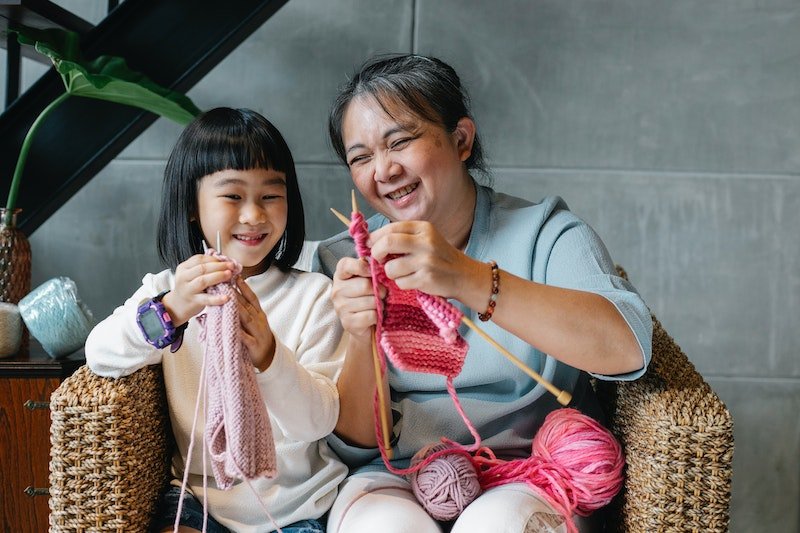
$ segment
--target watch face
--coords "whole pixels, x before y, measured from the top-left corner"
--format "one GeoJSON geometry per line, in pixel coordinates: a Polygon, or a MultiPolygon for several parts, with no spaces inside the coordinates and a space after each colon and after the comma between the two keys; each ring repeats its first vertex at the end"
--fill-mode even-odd
{"type": "Polygon", "coordinates": [[[165,333],[165,328],[158,315],[158,310],[151,308],[149,308],[138,316],[143,329],[148,339],[153,340],[163,337],[165,333]]]}

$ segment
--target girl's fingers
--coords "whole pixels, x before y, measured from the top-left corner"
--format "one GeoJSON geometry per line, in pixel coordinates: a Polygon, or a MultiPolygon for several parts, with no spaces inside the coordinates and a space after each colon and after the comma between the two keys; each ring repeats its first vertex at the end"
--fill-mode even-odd
{"type": "Polygon", "coordinates": [[[253,307],[260,309],[260,303],[257,296],[245,281],[245,280],[241,278],[237,278],[236,282],[239,292],[246,302],[253,307]]]}

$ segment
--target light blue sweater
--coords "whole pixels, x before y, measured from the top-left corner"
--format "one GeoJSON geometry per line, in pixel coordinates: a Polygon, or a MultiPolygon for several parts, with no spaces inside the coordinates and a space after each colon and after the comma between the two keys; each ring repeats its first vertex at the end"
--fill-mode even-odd
{"type": "MultiPolygon", "coordinates": [[[[648,308],[630,283],[616,275],[614,264],[598,235],[583,221],[569,211],[563,200],[553,196],[534,204],[478,185],[474,221],[466,251],[467,255],[484,262],[494,259],[502,269],[517,276],[545,284],[597,293],[611,301],[629,324],[641,347],[643,368],[630,374],[610,376],[596,375],[598,379],[633,380],[644,374],[651,355],[652,322],[648,308]]],[[[531,441],[546,415],[560,406],[551,394],[499,354],[491,345],[462,324],[460,332],[470,347],[463,370],[454,382],[465,411],[483,439],[483,444],[492,448],[499,457],[527,457],[530,453],[531,441]]],[[[418,450],[444,436],[464,444],[471,444],[473,440],[447,393],[443,376],[398,371],[390,366],[389,380],[395,419],[395,466],[404,467],[418,450]]],[[[570,405],[599,420],[603,417],[586,374],[543,353],[491,322],[480,323],[485,332],[557,387],[571,392],[574,398],[570,405]]],[[[355,255],[352,241],[345,232],[320,243],[314,262],[317,269],[331,277],[339,257],[355,255]]],[[[379,469],[383,466],[377,450],[350,446],[333,435],[328,439],[334,449],[351,468],[379,469]]],[[[368,220],[371,231],[390,223],[383,215],[375,215],[368,220]]],[[[454,301],[467,316],[477,321],[476,313],[454,301]]]]}

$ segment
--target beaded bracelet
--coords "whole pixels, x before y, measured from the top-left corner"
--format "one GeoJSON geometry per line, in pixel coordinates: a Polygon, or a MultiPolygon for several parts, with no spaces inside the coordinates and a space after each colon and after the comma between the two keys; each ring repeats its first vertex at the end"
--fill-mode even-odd
{"type": "Polygon", "coordinates": [[[490,298],[485,313],[479,313],[478,318],[482,321],[489,321],[491,318],[495,309],[497,296],[499,292],[499,282],[500,280],[498,264],[493,260],[488,263],[491,266],[492,286],[490,298]]]}

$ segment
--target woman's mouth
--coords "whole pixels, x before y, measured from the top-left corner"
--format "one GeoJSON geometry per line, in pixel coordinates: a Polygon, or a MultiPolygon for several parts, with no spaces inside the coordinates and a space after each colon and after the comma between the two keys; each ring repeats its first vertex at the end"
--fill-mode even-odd
{"type": "Polygon", "coordinates": [[[392,192],[387,195],[391,200],[398,200],[406,196],[415,190],[416,190],[420,183],[414,183],[392,192]]]}

